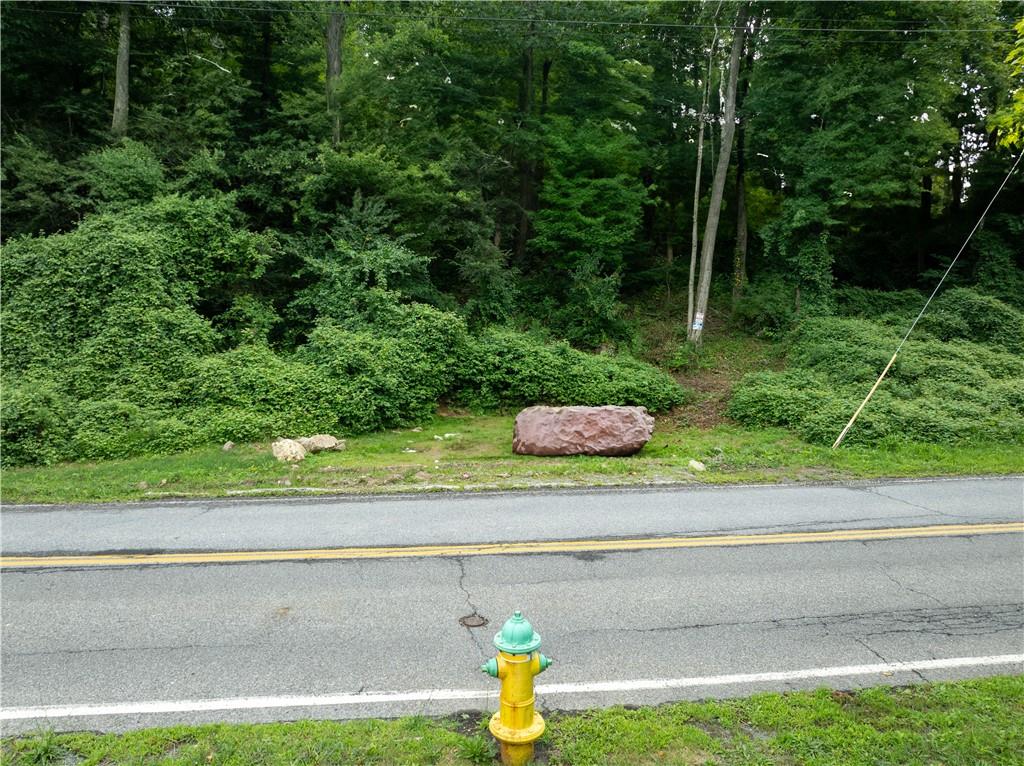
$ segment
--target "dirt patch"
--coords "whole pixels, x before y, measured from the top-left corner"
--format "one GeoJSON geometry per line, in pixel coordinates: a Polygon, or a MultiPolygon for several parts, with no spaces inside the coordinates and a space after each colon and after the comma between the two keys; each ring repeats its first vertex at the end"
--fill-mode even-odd
{"type": "Polygon", "coordinates": [[[705,370],[692,373],[681,373],[676,375],[677,381],[685,388],[697,392],[698,396],[695,400],[672,411],[671,416],[678,423],[704,429],[710,429],[729,421],[725,414],[735,380],[724,371],[705,370]]]}
{"type": "Polygon", "coordinates": [[[492,713],[487,711],[470,709],[456,712],[441,719],[451,721],[454,731],[465,736],[472,736],[487,732],[486,724],[492,713]]]}
{"type": "Polygon", "coordinates": [[[706,429],[732,422],[724,415],[735,386],[748,373],[765,370],[779,370],[785,366],[779,347],[763,340],[742,336],[725,334],[720,336],[714,334],[706,337],[703,347],[694,353],[687,365],[674,374],[678,383],[697,395],[693,401],[672,411],[671,415],[678,424],[706,429]]]}

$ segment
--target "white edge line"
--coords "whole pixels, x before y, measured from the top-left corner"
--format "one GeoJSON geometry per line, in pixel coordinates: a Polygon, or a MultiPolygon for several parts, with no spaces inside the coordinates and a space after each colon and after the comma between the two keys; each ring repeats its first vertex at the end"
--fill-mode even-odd
{"type": "MultiPolygon", "coordinates": [[[[156,701],[114,704],[94,704],[8,708],[0,710],[0,720],[44,719],[214,711],[286,708],[327,707],[360,704],[415,702],[419,701],[489,699],[497,697],[497,690],[448,689],[307,696],[246,697],[202,700],[156,701]]],[[[785,671],[667,679],[646,679],[583,683],[543,684],[535,688],[538,694],[576,694],[624,691],[659,690],[824,678],[1024,663],[1024,654],[1012,654],[817,668],[785,671]]]]}

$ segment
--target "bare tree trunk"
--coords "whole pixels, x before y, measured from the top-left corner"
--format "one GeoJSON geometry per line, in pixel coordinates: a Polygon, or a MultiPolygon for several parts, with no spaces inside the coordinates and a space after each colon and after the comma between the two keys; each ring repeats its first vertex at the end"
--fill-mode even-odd
{"type": "Polygon", "coordinates": [[[701,255],[700,271],[694,315],[689,328],[689,340],[698,345],[701,341],[711,282],[713,260],[718,227],[735,130],[735,114],[738,76],[746,29],[748,10],[747,4],[742,4],[738,12],[730,57],[728,83],[725,95],[724,114],[718,160],[712,187],[701,255]]]}
{"type": "Polygon", "coordinates": [[[121,4],[118,49],[116,65],[115,86],[115,95],[111,128],[111,132],[117,139],[126,135],[128,118],[129,102],[129,67],[130,45],[130,5],[126,2],[121,4]]]}
{"type": "Polygon", "coordinates": [[[344,13],[339,9],[333,9],[329,11],[326,33],[326,57],[327,61],[326,80],[326,90],[328,113],[331,119],[332,127],[332,147],[337,148],[340,142],[341,134],[341,119],[337,104],[338,90],[342,69],[342,39],[344,34],[345,20],[344,13]]]}
{"type": "Polygon", "coordinates": [[[710,90],[710,82],[715,48],[717,44],[717,29],[709,53],[708,66],[699,120],[699,128],[694,189],[694,202],[692,216],[691,248],[688,281],[687,328],[691,327],[693,322],[695,283],[697,265],[698,239],[699,232],[698,225],[701,180],[702,174],[706,117],[710,90]]]}

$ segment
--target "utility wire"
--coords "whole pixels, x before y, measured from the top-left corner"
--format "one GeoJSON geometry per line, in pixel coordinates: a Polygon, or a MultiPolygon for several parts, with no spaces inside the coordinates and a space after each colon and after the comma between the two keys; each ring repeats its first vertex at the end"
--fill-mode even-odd
{"type": "Polygon", "coordinates": [[[951,271],[973,236],[981,225],[990,209],[1024,157],[1024,151],[1022,151],[969,234],[942,276],[921,310],[900,342],[888,363],[862,402],[837,438],[832,446],[833,451],[839,446],[895,361],[900,351],[951,271]]]}
{"type": "MultiPolygon", "coordinates": [[[[453,15],[375,12],[346,10],[345,15],[350,17],[424,20],[435,21],[472,21],[547,24],[574,26],[638,27],[648,29],[687,29],[710,30],[723,28],[712,24],[632,21],[627,19],[561,19],[557,18],[468,15],[453,15]]],[[[864,27],[830,26],[808,27],[770,25],[771,32],[839,32],[917,34],[997,33],[1013,31],[1010,27],[864,27]]],[[[219,3],[205,8],[201,5],[175,2],[155,3],[144,0],[123,0],[124,4],[142,7],[158,6],[164,8],[189,11],[216,9],[227,11],[241,11],[259,14],[282,14],[296,16],[322,16],[322,12],[302,10],[298,8],[274,7],[252,5],[242,6],[219,3]]],[[[49,11],[36,8],[19,8],[20,11],[69,15],[79,13],[72,11],[49,11]]],[[[82,0],[82,5],[106,5],[100,0],[82,0]]],[[[7,0],[9,5],[16,6],[26,0],[7,0]]],[[[171,20],[174,16],[162,16],[171,20]]],[[[201,16],[196,18],[215,19],[201,16]]],[[[732,26],[724,28],[735,30],[732,26]]]]}

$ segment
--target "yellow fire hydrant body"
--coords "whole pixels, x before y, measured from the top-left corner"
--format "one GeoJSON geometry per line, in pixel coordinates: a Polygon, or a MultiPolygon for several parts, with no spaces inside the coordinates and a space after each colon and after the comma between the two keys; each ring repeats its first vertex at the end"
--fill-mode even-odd
{"type": "Polygon", "coordinates": [[[483,665],[480,669],[501,680],[500,707],[490,720],[489,729],[500,743],[502,763],[508,766],[523,766],[532,760],[535,740],[544,732],[545,724],[540,714],[536,712],[533,679],[551,664],[551,660],[539,652],[541,638],[517,610],[495,637],[494,642],[500,653],[483,665]]]}

